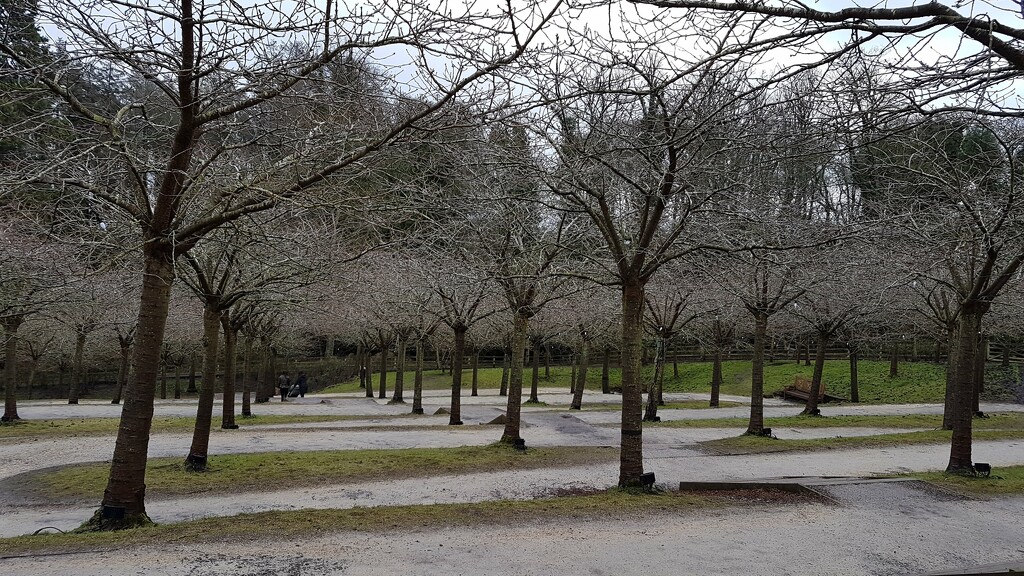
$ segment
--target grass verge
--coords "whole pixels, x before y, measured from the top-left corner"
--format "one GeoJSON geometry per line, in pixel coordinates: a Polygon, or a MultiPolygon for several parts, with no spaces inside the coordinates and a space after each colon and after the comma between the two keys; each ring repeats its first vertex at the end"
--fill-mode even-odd
{"type": "MultiPolygon", "coordinates": [[[[117,434],[120,418],[72,418],[70,419],[35,420],[22,420],[0,426],[0,438],[18,438],[100,436],[117,434]]],[[[241,427],[266,424],[308,423],[363,419],[378,419],[398,416],[376,415],[258,415],[250,417],[236,416],[236,423],[241,427]]],[[[196,418],[184,417],[153,417],[152,433],[184,433],[193,431],[196,418]]],[[[215,417],[212,422],[212,431],[221,431],[221,417],[215,417]]]]}
{"type": "MultiPolygon", "coordinates": [[[[729,455],[751,454],[796,451],[818,451],[840,449],[873,448],[893,447],[920,444],[938,444],[950,442],[951,432],[944,430],[931,430],[902,433],[851,437],[841,437],[806,439],[778,439],[744,435],[716,440],[701,442],[700,445],[718,454],[729,455]]],[[[1024,430],[975,430],[973,434],[974,440],[991,440],[1024,439],[1024,430]]]]}
{"type": "MultiPolygon", "coordinates": [[[[139,528],[117,532],[46,534],[0,539],[0,556],[25,555],[103,549],[122,549],[127,546],[163,545],[177,543],[249,540],[261,542],[278,541],[333,532],[354,531],[376,533],[389,533],[395,530],[416,530],[466,526],[511,525],[554,519],[625,519],[658,512],[682,513],[744,504],[750,501],[734,495],[723,494],[670,492],[647,494],[614,489],[583,495],[564,496],[524,501],[495,501],[476,503],[377,507],[371,508],[305,510],[255,513],[139,528]]],[[[792,499],[792,495],[777,493],[767,498],[792,499]]],[[[765,494],[757,500],[763,502],[765,494]]]]}
{"type": "MultiPolygon", "coordinates": [[[[772,428],[810,428],[817,429],[839,427],[906,428],[940,428],[942,423],[942,415],[911,414],[913,415],[867,415],[845,416],[798,416],[765,418],[765,426],[772,428]]],[[[645,424],[660,427],[683,428],[746,428],[749,418],[734,418],[670,420],[645,424]]],[[[989,418],[976,421],[975,426],[977,430],[1024,430],[1024,413],[991,414],[989,418]]]]}
{"type": "Polygon", "coordinates": [[[1024,494],[1024,466],[1010,466],[1006,467],[994,467],[991,475],[987,477],[975,477],[963,476],[941,472],[912,473],[907,476],[921,479],[970,496],[1000,496],[1024,494]]]}
{"type": "MultiPolygon", "coordinates": [[[[531,448],[522,453],[506,445],[496,444],[487,446],[425,449],[279,452],[225,455],[211,458],[207,472],[197,473],[184,471],[183,458],[156,458],[149,461],[146,474],[147,496],[157,497],[253,491],[274,488],[323,485],[374,480],[420,477],[514,469],[533,469],[554,466],[569,466],[611,461],[618,457],[618,450],[608,447],[553,447],[531,448]]],[[[11,479],[17,490],[34,500],[57,502],[87,500],[102,492],[107,481],[110,466],[105,463],[91,463],[30,472],[11,479]]]]}

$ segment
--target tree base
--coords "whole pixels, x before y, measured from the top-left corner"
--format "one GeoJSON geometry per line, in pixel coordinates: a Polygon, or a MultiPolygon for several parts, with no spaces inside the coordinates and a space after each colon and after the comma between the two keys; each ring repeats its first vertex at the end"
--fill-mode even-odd
{"type": "Polygon", "coordinates": [[[945,471],[946,474],[968,477],[977,477],[978,474],[973,465],[969,466],[955,466],[949,465],[945,471]]]}
{"type": "Polygon", "coordinates": [[[185,470],[191,472],[205,472],[207,469],[207,456],[193,455],[191,454],[187,456],[185,463],[185,470]]]}
{"type": "Polygon", "coordinates": [[[232,430],[239,429],[239,425],[235,424],[231,423],[233,424],[222,424],[221,428],[223,429],[227,429],[232,430]]]}
{"type": "Polygon", "coordinates": [[[459,426],[463,425],[463,421],[459,420],[460,421],[451,421],[450,420],[449,425],[454,426],[459,426]]]}
{"type": "Polygon", "coordinates": [[[403,398],[399,397],[393,397],[388,403],[388,405],[397,404],[404,404],[406,403],[403,398]]]}
{"type": "Polygon", "coordinates": [[[71,405],[78,405],[79,403],[80,402],[76,399],[72,400],[69,399],[68,404],[71,405]]]}
{"type": "Polygon", "coordinates": [[[79,533],[123,530],[157,525],[144,512],[132,514],[126,514],[123,507],[101,506],[90,519],[72,532],[79,533]]]}
{"type": "Polygon", "coordinates": [[[820,417],[821,413],[819,408],[814,408],[810,410],[804,409],[799,415],[808,416],[816,416],[820,417]]]}
{"type": "Polygon", "coordinates": [[[424,410],[420,407],[421,408],[413,408],[411,413],[414,414],[420,415],[424,414],[424,410]]]}
{"type": "Polygon", "coordinates": [[[577,405],[570,405],[569,409],[572,410],[581,410],[581,406],[577,405]]]}
{"type": "Polygon", "coordinates": [[[643,419],[644,422],[660,422],[662,419],[658,416],[653,416],[647,417],[646,415],[643,419]]]}

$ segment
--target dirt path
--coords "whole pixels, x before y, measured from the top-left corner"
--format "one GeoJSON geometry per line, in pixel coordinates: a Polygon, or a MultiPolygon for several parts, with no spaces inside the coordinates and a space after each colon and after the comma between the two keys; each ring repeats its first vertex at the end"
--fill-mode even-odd
{"type": "Polygon", "coordinates": [[[255,541],[103,551],[62,556],[2,560],[5,572],[28,576],[58,574],[97,576],[116,574],[183,576],[274,576],[288,574],[307,576],[432,575],[442,574],[502,576],[660,574],[736,575],[883,575],[912,574],[998,562],[1019,563],[1023,557],[1019,521],[1024,499],[992,501],[954,501],[911,513],[898,507],[818,504],[772,505],[623,519],[570,523],[559,519],[513,526],[390,532],[385,534],[340,533],[299,541],[280,541],[267,534],[255,541]]]}

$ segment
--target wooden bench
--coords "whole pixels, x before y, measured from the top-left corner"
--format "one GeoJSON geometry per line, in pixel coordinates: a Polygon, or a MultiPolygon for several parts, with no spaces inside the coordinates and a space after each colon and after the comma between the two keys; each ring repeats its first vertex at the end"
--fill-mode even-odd
{"type": "MultiPolygon", "coordinates": [[[[805,401],[809,399],[812,385],[812,380],[801,376],[796,376],[794,380],[794,384],[785,388],[782,393],[783,399],[797,399],[805,401]]],[[[825,389],[825,383],[822,381],[818,395],[818,401],[820,402],[824,400],[826,396],[825,389]]]]}

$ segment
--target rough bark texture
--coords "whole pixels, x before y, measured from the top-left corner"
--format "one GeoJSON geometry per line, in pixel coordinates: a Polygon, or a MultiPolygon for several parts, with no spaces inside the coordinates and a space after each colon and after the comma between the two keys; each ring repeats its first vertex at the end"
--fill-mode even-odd
{"type": "Polygon", "coordinates": [[[722,352],[720,348],[716,347],[713,358],[713,363],[710,405],[712,407],[719,407],[720,403],[720,390],[722,382],[722,352]]]}
{"type": "Polygon", "coordinates": [[[655,354],[654,374],[649,386],[645,411],[644,412],[643,420],[649,422],[655,422],[660,421],[657,412],[659,404],[658,397],[658,389],[663,379],[665,362],[664,357],[664,338],[659,338],[657,342],[657,348],[655,354]]]}
{"type": "Polygon", "coordinates": [[[395,383],[392,398],[389,403],[404,403],[404,376],[406,356],[406,338],[401,332],[396,336],[395,383]]]}
{"type": "Polygon", "coordinates": [[[801,414],[808,415],[814,415],[818,409],[818,398],[821,390],[823,369],[825,360],[826,349],[829,341],[828,334],[818,331],[816,351],[810,392],[804,408],[801,414]]]}
{"type": "Polygon", "coordinates": [[[509,374],[511,358],[511,351],[507,348],[503,350],[501,382],[499,393],[500,396],[507,396],[508,392],[509,374]]]}
{"type": "Polygon", "coordinates": [[[465,338],[468,327],[457,325],[453,328],[455,344],[453,353],[452,376],[452,386],[450,410],[450,418],[449,425],[461,425],[461,397],[463,364],[465,349],[465,338]]]}
{"type": "Polygon", "coordinates": [[[527,344],[527,338],[529,326],[529,316],[516,312],[513,318],[513,329],[510,355],[510,371],[506,412],[506,421],[501,440],[506,443],[512,443],[521,437],[521,403],[523,383],[524,361],[524,355],[527,344]]]}
{"type": "Polygon", "coordinates": [[[424,346],[422,338],[417,338],[415,345],[415,352],[416,358],[415,363],[414,386],[414,395],[412,411],[413,414],[423,414],[422,399],[422,392],[424,365],[424,346]]]}
{"type": "Polygon", "coordinates": [[[589,343],[585,337],[581,339],[579,358],[579,367],[577,373],[573,398],[570,408],[578,410],[581,409],[583,395],[586,383],[587,372],[589,365],[589,343]]]}
{"type": "Polygon", "coordinates": [[[380,370],[378,384],[378,399],[386,399],[387,363],[387,344],[382,339],[381,343],[380,370]]]}
{"type": "Polygon", "coordinates": [[[111,404],[120,404],[124,388],[129,375],[131,355],[131,343],[122,341],[120,344],[120,361],[117,379],[117,385],[114,398],[112,400],[111,404]]]}
{"type": "Polygon", "coordinates": [[[626,283],[622,287],[622,349],[621,353],[622,387],[621,437],[619,487],[639,486],[643,472],[642,401],[640,374],[642,323],[644,300],[643,285],[626,283]]]}
{"type": "Polygon", "coordinates": [[[193,471],[202,471],[206,470],[217,373],[220,323],[220,313],[215,304],[208,304],[204,307],[203,324],[204,334],[203,338],[204,352],[203,371],[196,419],[191,447],[185,461],[186,469],[193,471]]]}
{"type": "Polygon", "coordinates": [[[859,383],[858,372],[859,352],[856,346],[851,346],[849,355],[850,369],[850,398],[851,402],[859,402],[859,383]]]}
{"type": "Polygon", "coordinates": [[[471,396],[478,396],[478,378],[479,358],[480,350],[474,350],[471,362],[471,368],[472,372],[471,381],[471,396]]]}
{"type": "Polygon", "coordinates": [[[92,523],[103,529],[117,529],[149,522],[145,507],[145,476],[160,350],[162,346],[174,273],[172,255],[167,251],[148,250],[146,254],[135,343],[133,350],[133,376],[127,387],[107,485],[105,489],[102,504],[103,508],[123,510],[123,518],[103,518],[101,509],[92,523]]]}
{"type": "Polygon", "coordinates": [[[358,366],[359,383],[359,387],[365,389],[366,387],[366,373],[364,368],[365,366],[364,347],[362,343],[357,344],[356,358],[358,366]]]}
{"type": "Polygon", "coordinates": [[[238,427],[235,421],[235,386],[237,335],[237,330],[231,326],[229,314],[225,311],[221,316],[221,323],[224,335],[224,367],[222,389],[223,393],[221,429],[237,429],[238,427]]]}
{"type": "Polygon", "coordinates": [[[20,420],[17,409],[16,387],[17,379],[16,369],[17,365],[17,350],[18,340],[17,333],[23,318],[19,316],[10,316],[3,319],[4,337],[4,381],[5,403],[4,413],[0,421],[6,422],[20,420]]]}
{"type": "Polygon", "coordinates": [[[768,317],[765,312],[756,312],[754,316],[755,324],[753,349],[752,354],[752,367],[751,380],[752,384],[750,414],[747,434],[758,435],[763,435],[764,423],[764,405],[763,401],[764,385],[764,356],[768,317]]]}
{"type": "Polygon", "coordinates": [[[954,329],[948,331],[947,337],[948,351],[946,365],[946,386],[944,400],[944,409],[942,429],[947,430],[953,430],[954,399],[956,387],[957,337],[957,331],[954,329]]]}
{"type": "Polygon", "coordinates": [[[532,369],[531,392],[528,402],[539,403],[539,397],[538,393],[539,383],[539,360],[540,348],[538,343],[534,342],[532,348],[532,369]]]}
{"type": "Polygon", "coordinates": [[[893,343],[890,352],[890,362],[889,377],[898,377],[899,355],[899,343],[893,343]]]}
{"type": "Polygon", "coordinates": [[[973,474],[972,449],[972,401],[975,384],[975,364],[977,357],[979,335],[982,319],[987,307],[980,303],[968,302],[962,305],[959,321],[956,348],[957,360],[953,404],[953,429],[949,460],[946,471],[965,474],[973,474]]]}
{"type": "Polygon", "coordinates": [[[247,337],[245,343],[243,354],[242,389],[242,401],[241,414],[244,418],[252,416],[251,407],[251,401],[250,382],[255,379],[251,372],[252,367],[251,364],[252,339],[247,337]]]}
{"type": "Polygon", "coordinates": [[[196,354],[193,352],[190,357],[190,365],[188,385],[186,389],[186,394],[195,394],[198,392],[196,384],[197,380],[197,361],[196,354]]]}
{"type": "Polygon", "coordinates": [[[602,364],[601,385],[603,394],[611,394],[610,385],[610,360],[611,350],[609,346],[604,347],[602,359],[602,364]]]}
{"type": "Polygon", "coordinates": [[[76,339],[72,373],[72,377],[69,389],[68,404],[78,404],[80,387],[82,383],[84,371],[83,366],[84,348],[88,333],[84,330],[80,328],[76,331],[76,339]]]}

